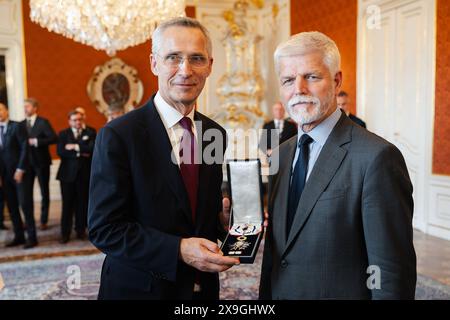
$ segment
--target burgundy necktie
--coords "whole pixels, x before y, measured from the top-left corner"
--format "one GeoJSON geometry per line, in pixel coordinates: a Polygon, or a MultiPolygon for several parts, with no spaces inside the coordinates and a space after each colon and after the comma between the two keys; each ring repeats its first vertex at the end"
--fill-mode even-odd
{"type": "Polygon", "coordinates": [[[179,155],[180,159],[180,171],[188,194],[193,221],[195,221],[195,216],[197,205],[197,198],[199,174],[199,165],[195,163],[195,155],[197,150],[195,137],[192,128],[192,121],[189,117],[184,117],[180,120],[180,124],[183,128],[183,136],[181,140],[179,155]]]}

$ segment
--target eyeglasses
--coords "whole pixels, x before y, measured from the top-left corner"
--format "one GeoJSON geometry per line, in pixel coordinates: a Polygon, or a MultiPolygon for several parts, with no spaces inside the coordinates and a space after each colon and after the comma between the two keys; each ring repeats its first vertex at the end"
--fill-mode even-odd
{"type": "Polygon", "coordinates": [[[172,68],[176,68],[180,66],[187,58],[188,61],[190,66],[196,68],[201,68],[206,67],[209,63],[209,59],[206,57],[202,55],[193,55],[186,57],[184,57],[178,54],[170,54],[166,56],[163,57],[158,54],[155,54],[162,58],[163,64],[168,67],[172,68]]]}

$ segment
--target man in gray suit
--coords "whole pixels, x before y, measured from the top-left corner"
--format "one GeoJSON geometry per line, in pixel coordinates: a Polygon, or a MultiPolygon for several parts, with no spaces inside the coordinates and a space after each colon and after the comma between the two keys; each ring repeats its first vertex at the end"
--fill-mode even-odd
{"type": "Polygon", "coordinates": [[[279,45],[274,54],[276,68],[279,78],[281,98],[290,116],[298,123],[298,134],[273,151],[272,162],[279,158],[279,170],[269,179],[269,221],[264,252],[260,289],[260,299],[413,299],[415,294],[416,274],[416,258],[413,242],[412,220],[413,210],[412,187],[403,156],[395,146],[355,124],[337,107],[336,96],[341,87],[340,55],[335,43],[319,31],[294,35],[286,42],[279,45]]]}

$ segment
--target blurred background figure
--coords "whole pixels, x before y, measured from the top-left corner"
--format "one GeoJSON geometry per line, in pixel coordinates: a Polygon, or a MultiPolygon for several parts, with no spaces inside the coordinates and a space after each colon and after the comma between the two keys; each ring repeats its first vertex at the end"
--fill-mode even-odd
{"type": "Polygon", "coordinates": [[[1,176],[0,178],[0,231],[3,230],[8,230],[4,223],[4,206],[5,208],[4,195],[2,185],[1,176]]]}
{"type": "Polygon", "coordinates": [[[337,97],[337,106],[346,113],[346,114],[351,120],[366,129],[366,125],[364,121],[356,116],[350,113],[350,107],[351,103],[348,94],[344,91],[340,91],[337,97]]]}
{"type": "Polygon", "coordinates": [[[107,122],[109,122],[121,116],[125,113],[124,110],[123,106],[119,105],[115,105],[113,104],[109,106],[107,113],[107,122]]]}
{"type": "Polygon", "coordinates": [[[37,240],[35,222],[32,209],[33,205],[32,195],[28,192],[29,178],[27,171],[29,171],[27,139],[26,128],[20,123],[10,120],[7,106],[0,102],[0,167],[2,187],[9,210],[14,232],[14,239],[6,244],[6,247],[12,247],[24,244],[25,249],[31,248],[37,245],[37,240]],[[20,212],[19,205],[22,209],[25,219],[27,235],[27,240],[25,238],[23,221],[20,212]]]}
{"type": "Polygon", "coordinates": [[[87,215],[87,211],[89,191],[89,184],[92,156],[96,135],[95,129],[85,126],[82,114],[74,109],[68,115],[69,128],[61,131],[58,139],[57,152],[61,159],[61,163],[57,174],[57,178],[60,182],[62,198],[61,237],[60,243],[64,244],[68,242],[70,238],[74,214],[75,216],[75,230],[78,239],[84,240],[86,237],[87,215]]]}
{"type": "Polygon", "coordinates": [[[287,119],[284,118],[285,114],[285,110],[281,102],[277,101],[272,107],[272,112],[273,120],[266,123],[263,126],[264,131],[260,142],[260,149],[265,152],[269,157],[272,151],[272,147],[275,147],[297,134],[297,128],[296,124],[287,119]],[[278,139],[278,143],[276,145],[272,140],[273,136],[278,139]],[[276,135],[272,135],[272,130],[276,130],[276,135]]]}
{"type": "Polygon", "coordinates": [[[87,118],[85,109],[82,107],[76,107],[74,110],[81,114],[82,118],[82,120],[85,124],[86,121],[86,117],[87,118]]]}
{"type": "MultiPolygon", "coordinates": [[[[42,198],[41,203],[40,229],[45,231],[48,227],[48,219],[50,198],[49,193],[50,167],[52,162],[49,150],[49,146],[57,143],[57,136],[48,120],[37,115],[39,104],[35,98],[29,98],[24,101],[24,110],[26,119],[21,122],[26,128],[28,136],[29,156],[30,165],[27,174],[29,174],[29,183],[26,187],[33,198],[33,190],[35,178],[37,176],[39,184],[42,198]]],[[[32,207],[34,212],[34,204],[32,207]]]]}

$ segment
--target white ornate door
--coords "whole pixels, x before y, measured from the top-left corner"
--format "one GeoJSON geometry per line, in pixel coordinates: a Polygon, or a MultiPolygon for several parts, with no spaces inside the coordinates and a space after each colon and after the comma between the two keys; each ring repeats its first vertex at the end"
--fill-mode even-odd
{"type": "Polygon", "coordinates": [[[390,141],[400,149],[405,159],[414,189],[415,210],[414,215],[414,227],[425,230],[427,218],[426,205],[427,178],[431,173],[431,154],[433,113],[434,67],[434,0],[399,0],[397,1],[361,1],[359,31],[359,84],[358,109],[364,117],[370,130],[390,141]],[[366,9],[371,5],[376,5],[380,10],[380,24],[371,29],[365,22],[374,11],[366,9]]]}

